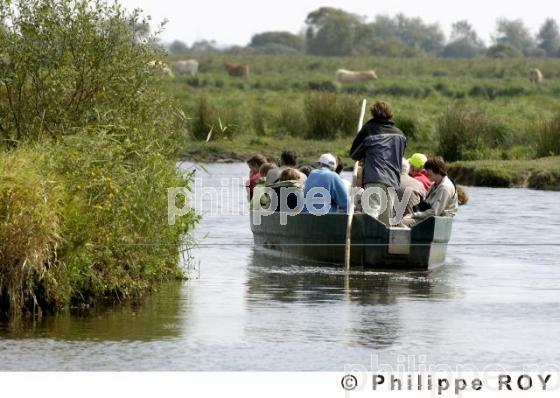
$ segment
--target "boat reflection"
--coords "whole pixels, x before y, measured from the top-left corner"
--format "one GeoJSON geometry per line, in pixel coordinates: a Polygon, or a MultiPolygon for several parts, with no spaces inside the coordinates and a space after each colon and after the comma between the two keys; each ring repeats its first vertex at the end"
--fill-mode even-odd
{"type": "MultiPolygon", "coordinates": [[[[275,303],[285,310],[293,311],[294,322],[298,319],[311,325],[318,325],[314,335],[312,331],[308,330],[307,340],[317,340],[331,333],[334,339],[345,339],[351,344],[356,344],[374,349],[382,348],[395,343],[407,327],[406,314],[415,307],[415,317],[422,317],[424,311],[426,317],[431,317],[429,306],[422,306],[423,301],[452,300],[462,294],[453,283],[453,267],[446,267],[433,271],[414,272],[376,271],[353,270],[348,273],[337,267],[283,259],[265,254],[255,250],[248,267],[247,292],[248,309],[256,312],[268,308],[271,323],[275,323],[274,309],[275,303]],[[314,319],[312,311],[305,311],[305,317],[293,309],[299,307],[312,307],[330,305],[329,319],[314,319]]],[[[433,330],[422,321],[415,323],[415,327],[423,329],[426,325],[433,336],[433,330]]],[[[324,318],[325,311],[320,311],[324,318]]]]}

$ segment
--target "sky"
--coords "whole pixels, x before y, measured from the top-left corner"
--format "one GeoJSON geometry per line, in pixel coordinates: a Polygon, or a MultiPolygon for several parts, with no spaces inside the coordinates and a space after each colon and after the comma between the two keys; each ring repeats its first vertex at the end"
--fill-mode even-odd
{"type": "Polygon", "coordinates": [[[222,45],[247,45],[253,34],[268,31],[289,31],[295,34],[303,29],[306,16],[309,12],[325,6],[338,8],[367,17],[370,22],[375,15],[381,14],[393,16],[401,12],[409,17],[420,17],[426,22],[439,24],[448,37],[453,22],[466,18],[473,26],[483,40],[488,44],[499,18],[522,19],[532,32],[536,33],[546,18],[560,19],[560,2],[556,0],[533,0],[529,1],[507,0],[386,0],[382,1],[364,0],[263,0],[259,1],[239,0],[171,0],[119,0],[128,9],[139,8],[152,17],[152,22],[159,23],[165,19],[169,20],[161,37],[164,42],[180,40],[189,45],[198,40],[213,40],[222,45]]]}

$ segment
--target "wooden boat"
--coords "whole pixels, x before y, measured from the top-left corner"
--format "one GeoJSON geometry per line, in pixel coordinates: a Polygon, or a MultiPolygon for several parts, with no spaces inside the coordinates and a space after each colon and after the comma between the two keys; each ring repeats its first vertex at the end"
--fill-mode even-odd
{"type": "MultiPolygon", "coordinates": [[[[444,263],[452,228],[452,217],[431,217],[410,228],[387,228],[384,224],[365,214],[359,213],[354,215],[352,226],[351,255],[351,266],[356,267],[386,269],[391,268],[407,270],[425,270],[434,268],[444,263]]],[[[347,215],[340,213],[333,213],[321,216],[303,213],[287,217],[286,225],[281,225],[279,212],[267,215],[253,211],[251,215],[251,227],[257,248],[272,251],[284,257],[301,259],[332,264],[344,264],[344,257],[347,215]]]]}

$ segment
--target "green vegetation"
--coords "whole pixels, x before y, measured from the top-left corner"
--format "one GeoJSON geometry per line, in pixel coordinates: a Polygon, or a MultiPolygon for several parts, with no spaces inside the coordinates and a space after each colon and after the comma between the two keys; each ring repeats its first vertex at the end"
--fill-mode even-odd
{"type": "Polygon", "coordinates": [[[366,98],[370,104],[380,98],[393,104],[397,124],[408,136],[407,154],[417,151],[442,155],[449,161],[484,160],[530,160],[544,156],[559,155],[559,109],[556,98],[560,91],[560,61],[551,59],[506,59],[449,60],[426,58],[400,59],[365,57],[356,58],[269,55],[233,56],[224,54],[206,53],[198,56],[201,71],[196,77],[196,84],[189,78],[179,77],[165,81],[165,89],[178,100],[189,120],[188,127],[192,132],[183,156],[201,160],[244,159],[257,151],[275,157],[284,148],[295,149],[309,162],[321,151],[330,151],[345,157],[355,131],[361,99],[366,98]],[[374,67],[379,80],[343,85],[335,81],[334,74],[338,68],[363,69],[374,67]],[[229,77],[222,66],[226,61],[250,64],[252,73],[250,79],[245,81],[229,77]],[[526,74],[533,66],[542,69],[545,79],[541,85],[530,85],[526,74]],[[229,128],[229,134],[213,134],[209,143],[205,142],[210,129],[221,128],[229,128]],[[206,118],[215,122],[197,122],[206,118]],[[209,106],[199,106],[205,100],[209,106]]]}
{"type": "Polygon", "coordinates": [[[75,306],[89,306],[101,300],[116,301],[137,297],[157,287],[157,283],[183,277],[178,264],[178,250],[184,235],[191,230],[198,217],[192,211],[173,226],[167,225],[167,187],[188,185],[191,180],[178,177],[175,167],[178,145],[183,139],[184,116],[169,98],[162,94],[157,67],[164,55],[154,44],[156,40],[140,27],[145,25],[137,13],[127,14],[118,6],[97,2],[62,0],[21,0],[14,5],[5,2],[0,5],[0,19],[4,24],[0,32],[0,184],[0,310],[3,315],[39,314],[75,306]]]}

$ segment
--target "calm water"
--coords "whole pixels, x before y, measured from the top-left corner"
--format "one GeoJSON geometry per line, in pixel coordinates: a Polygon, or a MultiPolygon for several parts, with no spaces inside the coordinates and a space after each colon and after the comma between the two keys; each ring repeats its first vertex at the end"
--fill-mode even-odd
{"type": "Polygon", "coordinates": [[[248,217],[240,214],[245,200],[241,182],[248,172],[244,164],[211,165],[197,171],[204,187],[219,186],[230,207],[238,214],[211,217],[208,206],[199,210],[206,216],[197,232],[201,244],[194,252],[197,267],[188,271],[192,278],[184,284],[167,286],[140,306],[120,306],[85,316],[61,315],[15,330],[7,325],[0,325],[0,370],[342,370],[345,363],[370,365],[373,355],[380,364],[402,363],[402,355],[416,356],[414,360],[430,364],[467,365],[481,366],[492,364],[516,370],[528,365],[560,364],[560,193],[512,189],[470,188],[471,203],[461,209],[456,219],[446,265],[435,271],[422,273],[354,271],[348,276],[335,267],[320,267],[310,263],[283,263],[254,251],[248,217]],[[221,178],[238,178],[231,189],[221,178]]]}

